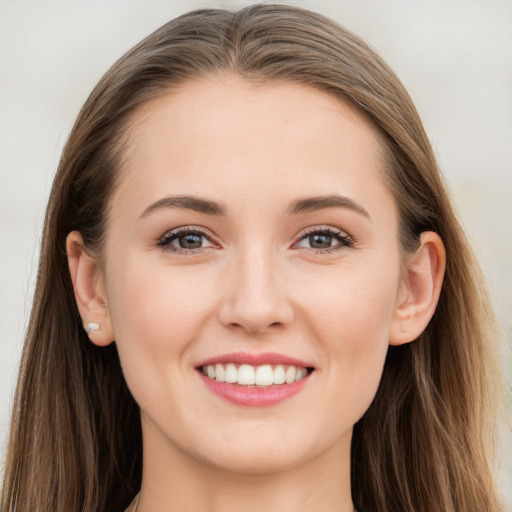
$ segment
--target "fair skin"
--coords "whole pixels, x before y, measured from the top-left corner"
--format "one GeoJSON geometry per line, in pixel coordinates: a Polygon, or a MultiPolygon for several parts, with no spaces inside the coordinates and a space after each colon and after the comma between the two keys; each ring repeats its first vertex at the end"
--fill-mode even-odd
{"type": "Polygon", "coordinates": [[[379,142],[371,126],[347,104],[307,86],[289,83],[255,86],[235,76],[197,80],[149,103],[134,117],[131,134],[131,151],[110,205],[106,242],[101,261],[88,254],[77,231],[68,236],[69,265],[82,322],[99,322],[102,328],[89,336],[100,347],[116,341],[126,381],[141,410],[144,452],[143,479],[138,512],[191,511],[353,511],[350,486],[350,446],[353,426],[369,407],[379,383],[388,346],[411,342],[423,331],[435,311],[445,266],[443,243],[435,233],[423,233],[419,250],[405,259],[397,242],[398,218],[393,196],[384,183],[379,142]],[[271,352],[278,358],[294,357],[310,369],[297,391],[274,404],[235,402],[211,390],[200,363],[234,353],[252,356],[271,352]],[[183,197],[209,201],[206,205],[183,197]]]}

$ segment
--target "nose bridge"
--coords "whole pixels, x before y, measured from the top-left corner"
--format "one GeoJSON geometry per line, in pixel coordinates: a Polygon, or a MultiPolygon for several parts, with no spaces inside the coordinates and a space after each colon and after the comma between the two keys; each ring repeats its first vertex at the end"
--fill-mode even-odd
{"type": "Polygon", "coordinates": [[[267,328],[285,325],[292,319],[293,312],[285,291],[278,258],[272,247],[266,246],[249,241],[241,246],[234,257],[227,275],[225,291],[221,308],[221,320],[225,325],[242,327],[249,333],[257,333],[267,328]]]}

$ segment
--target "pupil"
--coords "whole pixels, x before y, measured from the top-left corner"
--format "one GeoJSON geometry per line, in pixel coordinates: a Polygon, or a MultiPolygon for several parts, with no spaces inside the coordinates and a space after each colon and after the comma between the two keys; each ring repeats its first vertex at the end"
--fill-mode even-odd
{"type": "Polygon", "coordinates": [[[179,237],[179,244],[181,248],[190,249],[200,248],[202,245],[202,236],[194,234],[190,234],[179,237]]]}
{"type": "Polygon", "coordinates": [[[332,239],[332,235],[322,234],[315,234],[309,236],[309,241],[312,248],[319,249],[323,249],[331,247],[332,239]]]}

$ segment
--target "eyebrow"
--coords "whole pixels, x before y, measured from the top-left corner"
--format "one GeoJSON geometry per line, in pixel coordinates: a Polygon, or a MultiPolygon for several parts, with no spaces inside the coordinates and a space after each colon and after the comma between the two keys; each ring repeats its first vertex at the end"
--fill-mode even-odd
{"type": "Polygon", "coordinates": [[[213,201],[198,198],[191,196],[169,196],[158,200],[146,208],[140,216],[139,219],[143,218],[157,210],[173,208],[182,209],[186,209],[209,215],[213,215],[218,216],[225,215],[225,208],[221,205],[213,201]]]}
{"type": "Polygon", "coordinates": [[[351,210],[366,217],[371,220],[370,216],[366,209],[350,198],[336,194],[310,197],[296,200],[289,206],[289,213],[294,214],[298,214],[307,213],[323,209],[332,208],[342,208],[351,210]]]}
{"type": "MultiPolygon", "coordinates": [[[[222,205],[216,202],[192,196],[168,196],[158,200],[147,207],[139,217],[141,219],[156,211],[164,209],[186,209],[209,215],[222,216],[226,214],[226,208],[222,205]]],[[[366,209],[350,198],[336,194],[331,195],[317,196],[299,199],[292,202],[288,209],[288,213],[293,215],[307,213],[319,210],[331,208],[343,208],[351,210],[368,218],[372,219],[366,209]]]]}

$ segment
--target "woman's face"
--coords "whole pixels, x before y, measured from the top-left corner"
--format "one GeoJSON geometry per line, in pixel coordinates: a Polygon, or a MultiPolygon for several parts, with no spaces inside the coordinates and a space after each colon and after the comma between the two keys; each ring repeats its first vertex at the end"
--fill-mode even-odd
{"type": "Polygon", "coordinates": [[[350,106],[312,88],[295,84],[252,85],[236,77],[196,80],[149,104],[135,116],[131,132],[131,150],[110,208],[103,268],[107,302],[125,377],[142,413],[145,453],[171,451],[224,469],[253,472],[289,468],[327,453],[348,456],[353,425],[365,413],[377,391],[401,293],[400,254],[397,238],[397,212],[392,195],[384,185],[378,141],[371,127],[350,106]]]}

